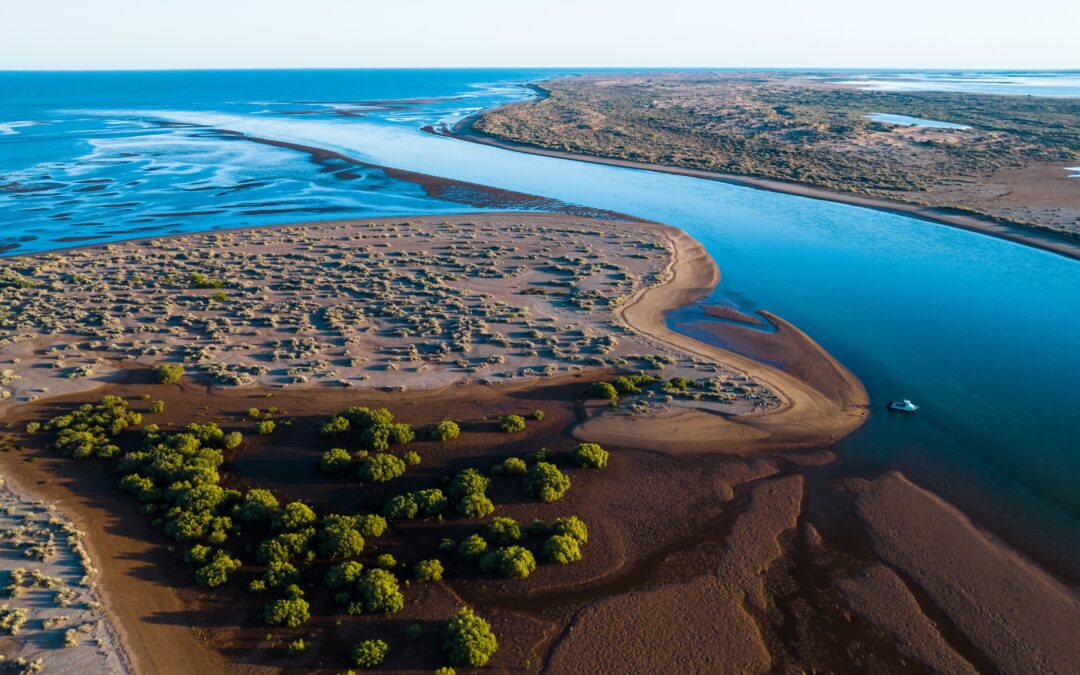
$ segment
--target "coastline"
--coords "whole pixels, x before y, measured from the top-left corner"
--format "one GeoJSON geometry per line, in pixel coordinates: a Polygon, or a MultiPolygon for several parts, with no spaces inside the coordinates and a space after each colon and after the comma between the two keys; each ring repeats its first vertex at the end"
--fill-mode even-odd
{"type": "Polygon", "coordinates": [[[691,409],[666,418],[667,424],[655,424],[655,418],[637,422],[611,419],[601,414],[579,425],[574,432],[575,437],[645,449],[671,445],[670,424],[678,426],[679,446],[683,452],[718,452],[738,454],[828,445],[852,432],[865,422],[868,393],[858,378],[803,332],[774,315],[767,316],[799,336],[805,350],[825,360],[835,371],[842,384],[838,400],[834,400],[811,385],[781,370],[670,329],[664,320],[667,312],[686,306],[707,296],[719,281],[720,272],[716,263],[703,246],[682,230],[669,225],[655,224],[667,237],[673,249],[666,282],[643,289],[618,310],[618,316],[637,332],[715,362],[732,366],[779,392],[784,401],[779,408],[721,419],[715,414],[691,409]],[[720,427],[726,434],[717,434],[720,427]]]}
{"type": "MultiPolygon", "coordinates": [[[[957,228],[1028,246],[1080,261],[1080,242],[1022,225],[959,212],[950,209],[930,207],[840,192],[805,184],[735,174],[731,174],[553,150],[518,142],[502,140],[476,131],[473,127],[474,121],[491,110],[483,110],[463,118],[450,127],[425,126],[421,130],[428,133],[513,151],[562,159],[704,179],[750,188],[867,208],[910,217],[925,221],[957,228]]],[[[520,101],[506,106],[522,105],[520,101]]]]}

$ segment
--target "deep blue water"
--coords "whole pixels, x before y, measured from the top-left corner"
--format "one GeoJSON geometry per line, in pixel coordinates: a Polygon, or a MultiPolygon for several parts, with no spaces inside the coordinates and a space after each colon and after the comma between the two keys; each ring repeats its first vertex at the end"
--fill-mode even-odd
{"type": "MultiPolygon", "coordinates": [[[[101,237],[108,240],[148,234],[352,216],[457,212],[474,208],[430,198],[418,186],[389,178],[381,170],[315,162],[307,153],[259,144],[223,134],[223,130],[339,151],[371,163],[433,174],[641,216],[683,227],[707,246],[724,276],[713,300],[750,310],[766,308],[802,327],[863,379],[875,404],[869,423],[837,447],[846,460],[830,470],[839,474],[901,468],[920,483],[944,493],[985,524],[1056,567],[1080,578],[1080,350],[1080,264],[1056,255],[903,216],[702,180],[521,154],[421,133],[420,126],[454,120],[475,110],[529,95],[518,83],[557,71],[343,71],[0,74],[0,183],[39,191],[0,190],[0,243],[21,252],[61,247],[67,237],[101,237]],[[886,414],[881,405],[896,397],[911,397],[924,407],[914,418],[886,414]],[[373,100],[434,99],[391,106],[369,105],[373,100]]],[[[1036,94],[1050,86],[1042,75],[1035,84],[1014,77],[1011,92],[1036,94]]],[[[1010,78],[988,73],[999,89],[1010,78]]],[[[885,73],[879,79],[911,77],[885,73]]]]}

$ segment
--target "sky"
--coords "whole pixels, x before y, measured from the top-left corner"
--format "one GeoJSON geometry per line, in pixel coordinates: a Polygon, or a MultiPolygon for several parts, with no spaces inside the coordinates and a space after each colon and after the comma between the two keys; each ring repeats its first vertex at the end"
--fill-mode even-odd
{"type": "Polygon", "coordinates": [[[1049,69],[1080,68],[1080,0],[904,0],[889,2],[866,0],[549,0],[534,3],[509,0],[257,0],[8,0],[0,13],[0,69],[113,69],[381,67],[805,67],[1049,69]]]}

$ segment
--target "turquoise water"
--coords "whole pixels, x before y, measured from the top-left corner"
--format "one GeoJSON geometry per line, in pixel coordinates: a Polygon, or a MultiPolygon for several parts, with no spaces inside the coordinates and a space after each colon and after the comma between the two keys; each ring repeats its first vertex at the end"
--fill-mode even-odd
{"type": "Polygon", "coordinates": [[[521,154],[422,133],[422,125],[450,122],[479,108],[529,95],[514,83],[552,73],[533,71],[318,71],[301,73],[56,74],[43,76],[0,74],[5,97],[0,107],[0,182],[45,186],[40,192],[0,192],[0,244],[18,245],[14,252],[55,248],[68,236],[128,237],[139,234],[388,213],[442,213],[472,209],[430,198],[414,185],[393,180],[379,170],[313,162],[309,154],[243,141],[225,130],[341,151],[364,161],[489,185],[649,218],[682,227],[702,242],[717,260],[724,276],[713,298],[749,311],[765,307],[802,327],[864,380],[874,404],[869,424],[837,446],[846,461],[829,468],[838,475],[868,474],[895,466],[958,503],[983,523],[1070,575],[1080,576],[1080,399],[1075,388],[1080,379],[1080,264],[1060,256],[898,215],[678,176],[521,154]],[[911,398],[923,407],[913,418],[885,413],[881,404],[899,396],[911,398]],[[371,101],[444,98],[385,107],[371,101]]]}
{"type": "Polygon", "coordinates": [[[954,123],[896,114],[880,113],[873,113],[865,116],[872,120],[880,122],[898,125],[961,130],[970,129],[970,127],[965,125],[954,123]]]}

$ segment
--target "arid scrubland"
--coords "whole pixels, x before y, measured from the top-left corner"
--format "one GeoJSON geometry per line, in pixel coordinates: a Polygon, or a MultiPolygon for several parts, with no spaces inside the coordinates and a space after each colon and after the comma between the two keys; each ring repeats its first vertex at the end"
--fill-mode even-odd
{"type": "Polygon", "coordinates": [[[92,388],[129,364],[176,363],[218,385],[335,386],[401,390],[467,382],[490,383],[525,377],[545,377],[604,366],[631,371],[664,368],[667,376],[688,376],[704,383],[694,405],[730,412],[745,412],[779,403],[779,396],[740,373],[634,332],[619,320],[618,309],[637,293],[668,279],[672,249],[661,230],[643,223],[584,221],[561,216],[494,215],[460,220],[427,219],[337,222],[200,234],[83,248],[4,260],[0,267],[0,396],[14,403],[92,388]]]}
{"type": "Polygon", "coordinates": [[[1071,236],[1080,235],[1080,186],[1064,169],[1080,162],[1080,107],[1075,99],[934,92],[865,91],[836,83],[851,74],[739,73],[592,74],[538,84],[545,98],[488,111],[475,121],[473,130],[494,138],[560,152],[804,184],[828,190],[989,217],[1071,236]],[[897,114],[966,125],[965,130],[891,124],[869,119],[873,113],[897,114]]]}

